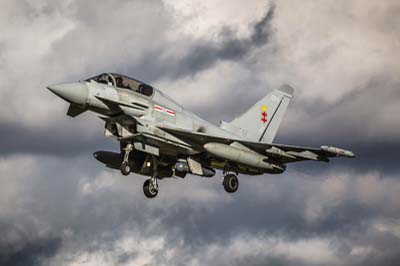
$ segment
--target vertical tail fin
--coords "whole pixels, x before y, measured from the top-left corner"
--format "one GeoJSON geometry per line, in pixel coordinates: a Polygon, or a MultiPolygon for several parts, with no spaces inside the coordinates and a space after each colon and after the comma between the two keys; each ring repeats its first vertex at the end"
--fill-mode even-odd
{"type": "Polygon", "coordinates": [[[293,96],[294,89],[288,85],[284,85],[278,89],[273,91],[264,97],[244,113],[229,123],[229,127],[234,128],[239,128],[242,133],[242,136],[250,140],[267,143],[271,143],[273,140],[279,127],[290,101],[293,96]]]}

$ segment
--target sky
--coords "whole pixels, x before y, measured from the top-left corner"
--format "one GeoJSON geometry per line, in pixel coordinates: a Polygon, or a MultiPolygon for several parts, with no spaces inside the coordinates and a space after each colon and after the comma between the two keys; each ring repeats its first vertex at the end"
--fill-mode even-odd
{"type": "Polygon", "coordinates": [[[0,265],[273,265],[400,265],[400,168],[398,163],[400,144],[400,4],[397,0],[378,1],[348,0],[323,1],[255,0],[178,0],[106,1],[0,0],[0,265]],[[221,185],[221,172],[211,179],[192,176],[181,179],[162,179],[157,198],[150,200],[143,195],[142,185],[146,178],[138,175],[122,176],[118,171],[105,168],[92,157],[96,150],[118,150],[118,143],[104,137],[104,123],[91,112],[72,119],[65,115],[68,105],[44,88],[50,84],[81,80],[103,72],[117,72],[148,82],[175,99],[189,110],[214,123],[231,120],[273,89],[285,83],[295,88],[295,94],[275,141],[279,143],[312,146],[331,144],[355,151],[357,158],[332,160],[329,164],[312,162],[291,164],[283,175],[239,176],[240,188],[235,194],[227,194],[221,185]]]}

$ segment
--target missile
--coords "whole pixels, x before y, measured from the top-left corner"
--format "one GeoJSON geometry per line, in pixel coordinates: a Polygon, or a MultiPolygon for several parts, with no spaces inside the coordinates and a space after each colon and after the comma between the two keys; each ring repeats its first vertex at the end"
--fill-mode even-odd
{"type": "Polygon", "coordinates": [[[272,146],[271,148],[266,150],[266,153],[272,157],[284,158],[289,159],[296,159],[296,157],[276,147],[272,146]]]}
{"type": "Polygon", "coordinates": [[[284,171],[286,167],[268,162],[268,157],[262,155],[244,147],[240,147],[218,143],[209,142],[211,143],[207,143],[203,146],[206,151],[215,156],[220,158],[239,163],[245,165],[258,168],[275,173],[279,172],[280,173],[284,171]]]}
{"type": "Polygon", "coordinates": [[[324,145],[320,147],[321,149],[322,150],[329,153],[336,154],[338,156],[342,156],[351,158],[355,157],[355,154],[353,152],[339,148],[331,146],[324,145]]]}

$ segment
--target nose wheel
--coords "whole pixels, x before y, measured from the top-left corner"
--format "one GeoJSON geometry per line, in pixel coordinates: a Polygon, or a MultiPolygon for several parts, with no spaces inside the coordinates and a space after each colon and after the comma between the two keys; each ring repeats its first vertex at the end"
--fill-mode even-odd
{"type": "Polygon", "coordinates": [[[122,174],[126,176],[130,174],[131,170],[131,166],[129,162],[129,155],[130,153],[133,149],[133,145],[130,143],[128,143],[124,149],[125,153],[124,155],[124,159],[121,165],[120,169],[122,174]]]}
{"type": "Polygon", "coordinates": [[[126,162],[122,163],[121,167],[120,169],[122,174],[126,176],[130,174],[131,170],[131,165],[130,167],[129,163],[124,163],[126,162]]]}

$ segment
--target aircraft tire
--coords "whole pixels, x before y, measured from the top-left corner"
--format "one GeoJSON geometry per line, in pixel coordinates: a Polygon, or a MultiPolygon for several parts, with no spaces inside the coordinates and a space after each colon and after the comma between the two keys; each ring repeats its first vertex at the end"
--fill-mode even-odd
{"type": "Polygon", "coordinates": [[[122,164],[120,169],[122,174],[126,176],[130,174],[131,170],[131,167],[129,163],[122,163],[122,164]]]}
{"type": "Polygon", "coordinates": [[[149,179],[145,181],[143,185],[143,191],[146,197],[151,198],[152,198],[156,197],[158,193],[158,189],[153,187],[151,184],[151,180],[149,179]]]}
{"type": "Polygon", "coordinates": [[[224,177],[223,181],[223,185],[227,193],[232,193],[236,192],[239,186],[239,182],[237,176],[234,174],[228,174],[224,177]]]}

